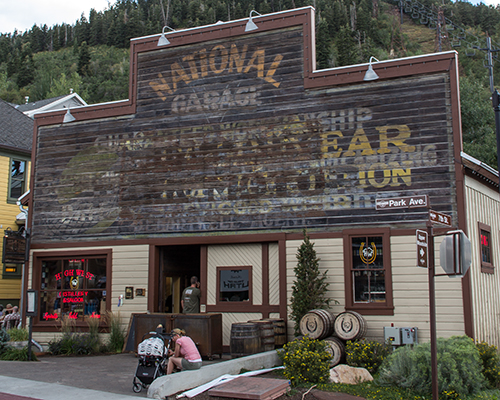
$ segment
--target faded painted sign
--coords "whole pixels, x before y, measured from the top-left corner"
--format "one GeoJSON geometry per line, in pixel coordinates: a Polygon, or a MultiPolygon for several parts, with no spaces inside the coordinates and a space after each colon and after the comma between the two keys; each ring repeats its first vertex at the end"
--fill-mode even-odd
{"type": "Polygon", "coordinates": [[[452,133],[448,122],[450,111],[449,81],[446,73],[344,87],[305,90],[303,86],[303,38],[296,28],[259,35],[259,41],[248,37],[149,52],[138,57],[138,112],[131,118],[97,121],[60,128],[44,128],[39,140],[43,144],[61,137],[60,129],[71,132],[56,151],[39,154],[36,232],[47,237],[145,237],[176,233],[251,230],[280,230],[305,226],[332,229],[369,222],[411,224],[426,217],[413,210],[397,214],[375,212],[375,200],[380,197],[435,196],[450,202],[453,183],[452,133]],[[43,176],[52,177],[54,185],[43,186],[43,176]]]}

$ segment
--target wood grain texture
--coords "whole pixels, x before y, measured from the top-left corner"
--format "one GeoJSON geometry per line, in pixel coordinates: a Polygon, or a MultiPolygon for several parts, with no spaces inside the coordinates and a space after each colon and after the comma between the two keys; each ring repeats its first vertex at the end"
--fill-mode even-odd
{"type": "Polygon", "coordinates": [[[294,27],[248,37],[240,37],[142,53],[138,57],[136,115],[39,128],[34,193],[33,243],[57,241],[161,237],[194,233],[276,231],[307,228],[335,231],[348,226],[388,226],[410,228],[421,225],[428,216],[425,209],[375,211],[375,198],[428,194],[434,210],[451,214],[455,223],[457,215],[449,75],[445,73],[342,86],[305,90],[303,86],[303,38],[301,29],[294,27]]]}

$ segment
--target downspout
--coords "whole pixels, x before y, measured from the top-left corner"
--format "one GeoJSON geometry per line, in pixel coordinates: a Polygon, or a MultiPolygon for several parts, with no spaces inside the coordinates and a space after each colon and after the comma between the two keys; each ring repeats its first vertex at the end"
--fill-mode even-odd
{"type": "MultiPolygon", "coordinates": [[[[28,221],[28,210],[24,208],[22,204],[22,200],[28,195],[29,195],[30,191],[28,189],[28,191],[24,193],[21,197],[19,197],[16,203],[19,207],[20,210],[25,216],[26,225],[28,221]]],[[[21,293],[20,300],[19,313],[21,317],[20,318],[20,327],[22,324],[23,308],[25,293],[21,293]]],[[[22,276],[21,291],[25,290],[24,289],[25,275],[25,263],[23,263],[22,272],[22,276]]],[[[29,234],[27,229],[26,228],[24,234],[26,241],[26,246],[28,246],[28,238],[29,234]]]]}

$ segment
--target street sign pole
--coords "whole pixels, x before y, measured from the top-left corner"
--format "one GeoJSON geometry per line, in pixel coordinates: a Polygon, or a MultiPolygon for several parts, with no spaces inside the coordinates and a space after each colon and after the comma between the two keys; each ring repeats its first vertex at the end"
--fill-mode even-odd
{"type": "Polygon", "coordinates": [[[427,221],[428,245],[428,267],[429,301],[430,331],[431,355],[431,368],[432,400],[438,400],[438,377],[437,354],[437,345],[436,322],[435,288],[435,260],[434,245],[433,226],[431,221],[427,221]]]}

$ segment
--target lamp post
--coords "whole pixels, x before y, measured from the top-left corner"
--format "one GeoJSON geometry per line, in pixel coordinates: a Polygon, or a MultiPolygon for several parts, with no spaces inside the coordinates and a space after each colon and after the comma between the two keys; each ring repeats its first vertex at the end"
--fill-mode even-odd
{"type": "Polygon", "coordinates": [[[490,91],[492,94],[492,103],[495,114],[495,127],[497,147],[497,169],[499,173],[499,191],[500,189],[500,94],[498,90],[494,89],[493,68],[493,60],[492,53],[500,51],[500,50],[496,49],[492,49],[491,38],[488,36],[486,40],[487,47],[484,49],[479,48],[479,50],[487,52],[487,67],[489,71],[489,75],[490,91]]]}
{"type": "Polygon", "coordinates": [[[499,174],[499,191],[500,189],[500,94],[497,89],[492,94],[492,103],[495,114],[495,129],[496,133],[497,151],[497,166],[499,174]]]}

